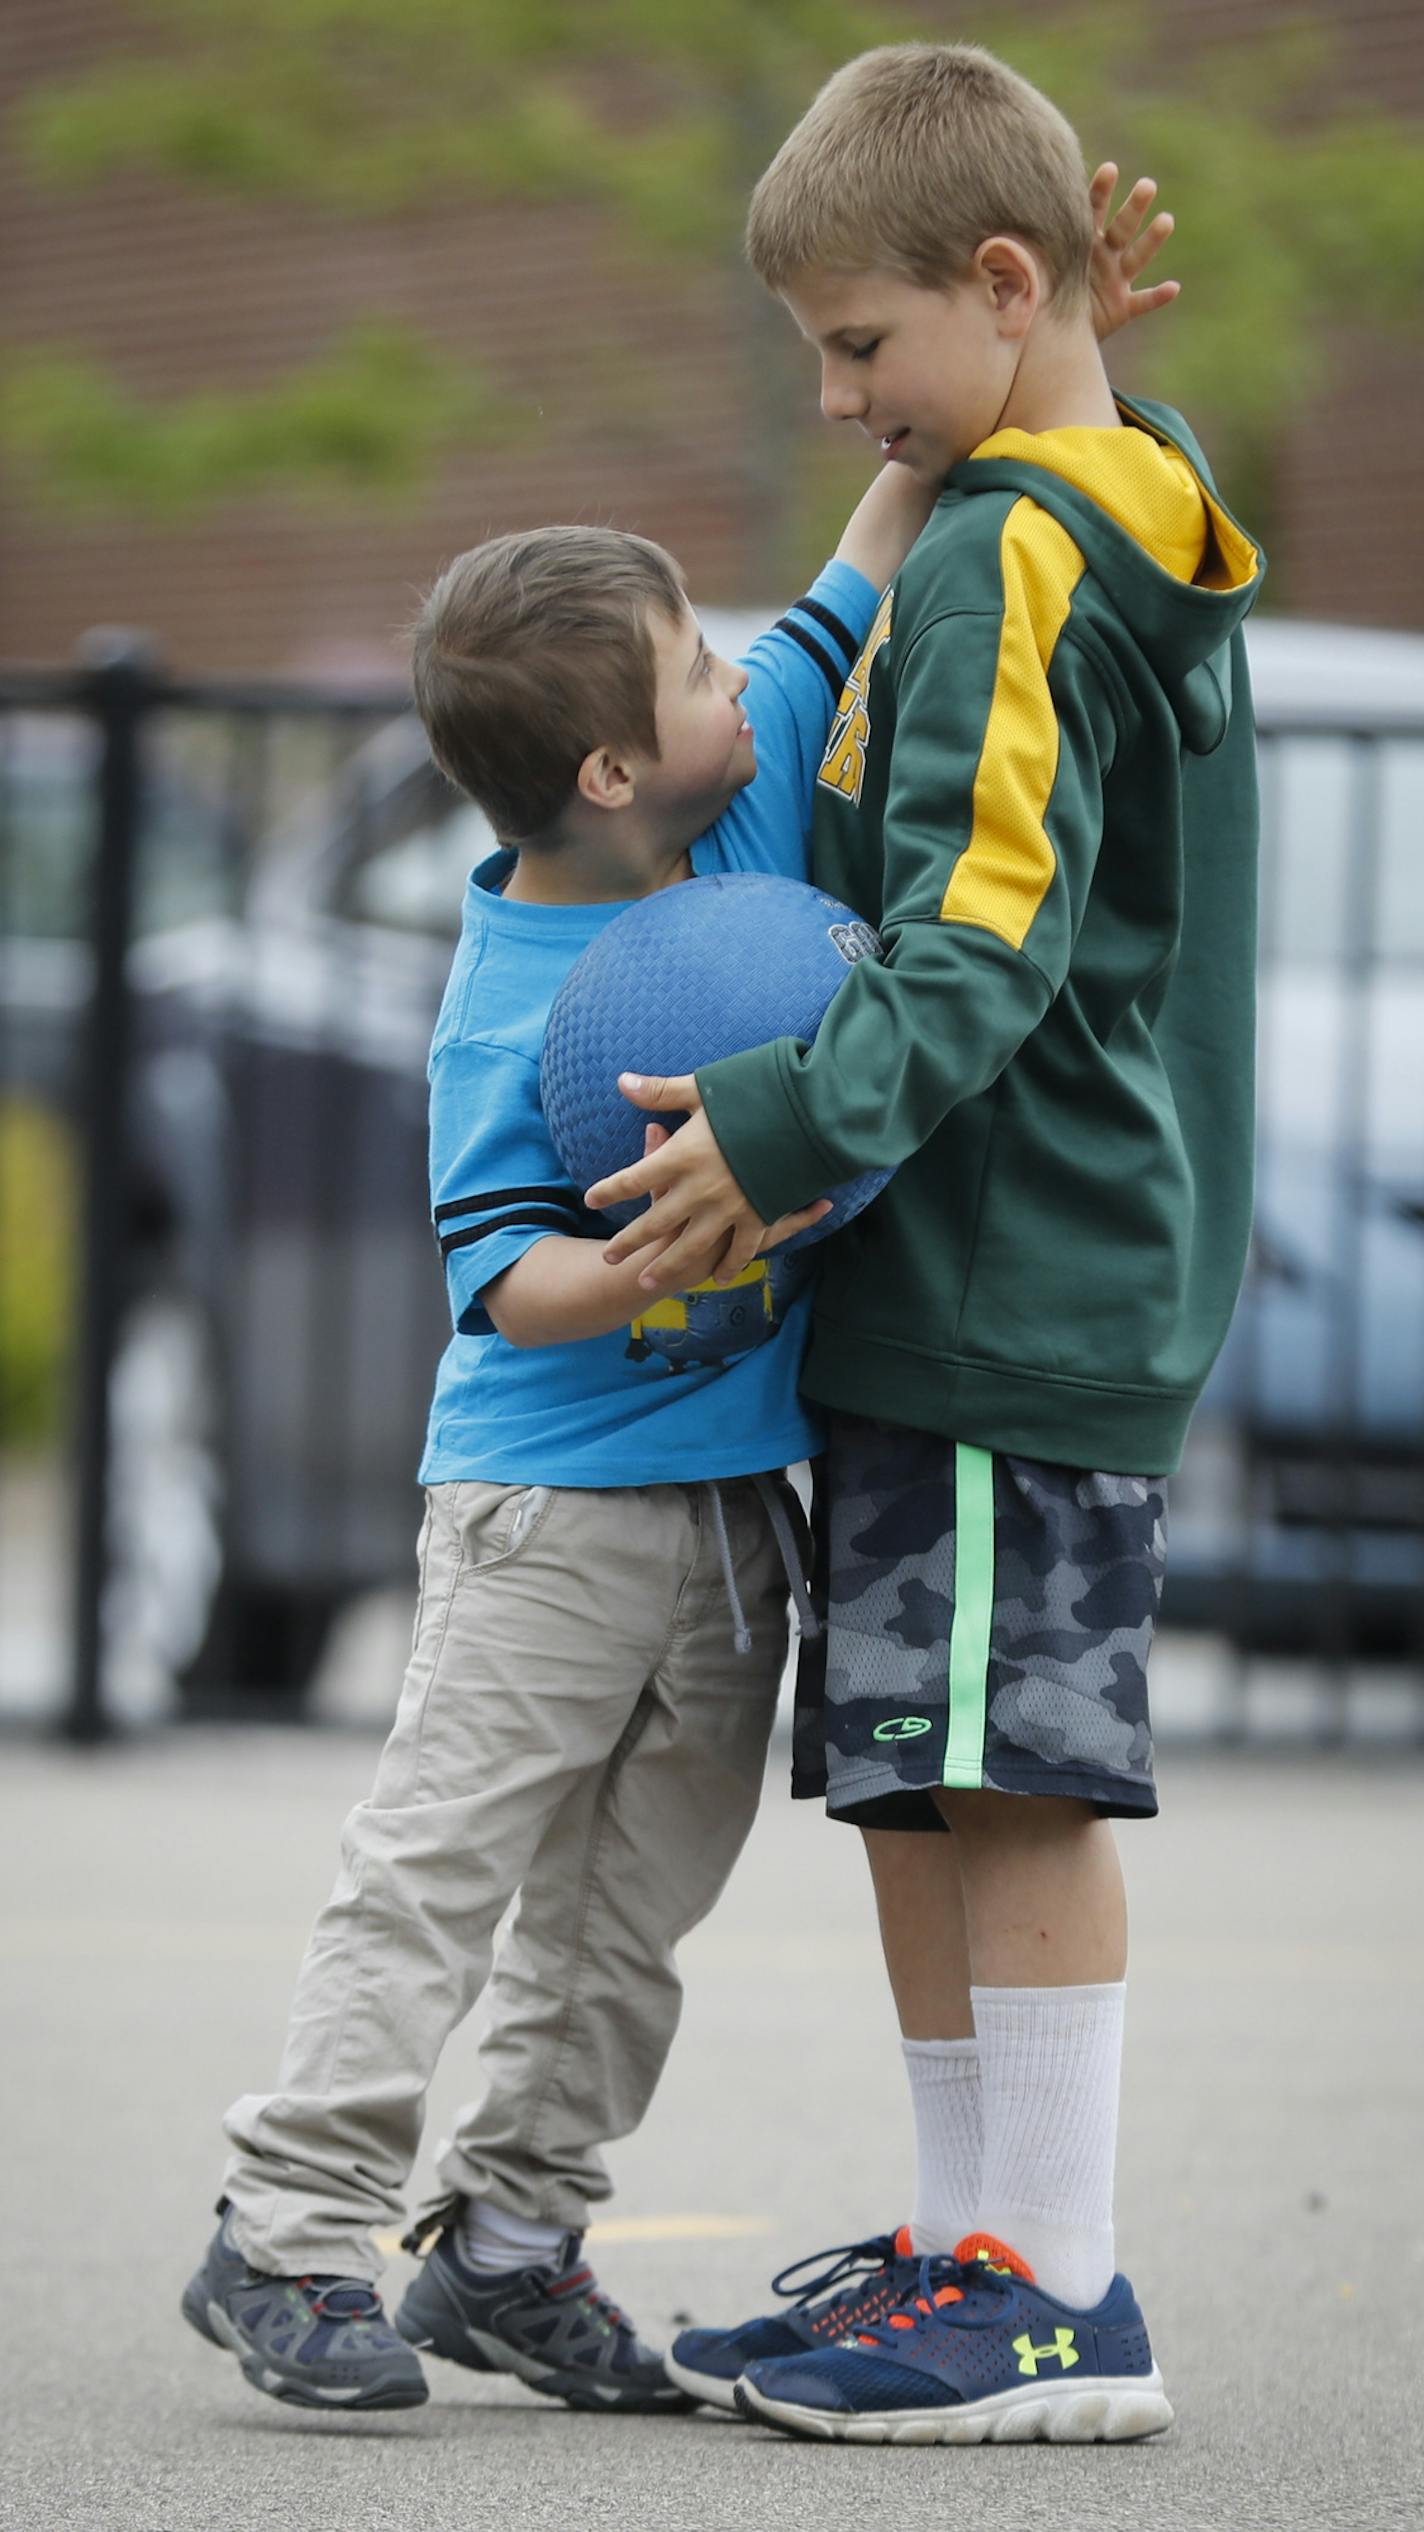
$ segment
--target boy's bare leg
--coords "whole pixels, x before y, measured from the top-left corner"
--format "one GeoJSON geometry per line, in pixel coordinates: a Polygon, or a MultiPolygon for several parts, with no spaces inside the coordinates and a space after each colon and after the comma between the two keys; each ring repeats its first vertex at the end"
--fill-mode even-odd
{"type": "Polygon", "coordinates": [[[1106,2290],[1114,2269],[1112,2210],[1126,1957],[1126,1911],[1121,1873],[1111,1828],[1083,1802],[980,1792],[942,1792],[936,1798],[953,1829],[963,1891],[983,2101],[984,2145],[977,2226],[1018,2249],[1047,2290],[1078,2308],[1094,2305],[1106,2290]]]}
{"type": "Polygon", "coordinates": [[[867,1829],[863,1834],[874,1885],[883,1951],[901,2030],[916,2131],[916,2181],[910,2231],[917,2251],[950,2252],[978,2220],[983,2137],[978,2055],[970,1995],[970,1963],[959,1861],[953,1836],[867,1829]]]}
{"type": "Polygon", "coordinates": [[[935,1799],[953,1829],[967,1928],[967,1948],[974,1986],[1039,1987],[1121,1982],[1126,1970],[1126,1906],[1121,1871],[1111,1825],[1081,1801],[984,1792],[940,1792],[935,1799]]]}
{"type": "Polygon", "coordinates": [[[975,2036],[970,1995],[970,1962],[958,1852],[952,1836],[867,1828],[862,1833],[873,1882],[883,1951],[902,2035],[906,2041],[964,2041],[975,2036]]]}

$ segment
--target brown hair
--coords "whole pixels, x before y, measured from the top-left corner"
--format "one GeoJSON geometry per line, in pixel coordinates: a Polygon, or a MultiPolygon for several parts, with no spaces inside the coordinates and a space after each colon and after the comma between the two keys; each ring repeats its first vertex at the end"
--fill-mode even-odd
{"type": "Polygon", "coordinates": [[[494,538],[452,561],[429,592],[414,628],[412,671],[416,703],[438,766],[485,810],[499,837],[512,842],[538,840],[568,802],[585,756],[600,745],[657,757],[656,670],[648,613],[654,607],[675,623],[685,603],[679,568],[661,547],[636,535],[608,529],[556,526],[494,538]]]}
{"type": "Polygon", "coordinates": [[[1036,251],[1049,272],[1056,304],[1069,309],[1085,301],[1092,242],[1091,208],[1081,149],[1069,124],[1047,98],[990,53],[970,45],[907,44],[870,50],[837,70],[785,141],[753,192],[747,228],[747,252],[766,286],[778,290],[808,270],[859,272],[879,267],[922,287],[944,287],[965,276],[979,243],[995,233],[1016,236],[1036,251]]]}

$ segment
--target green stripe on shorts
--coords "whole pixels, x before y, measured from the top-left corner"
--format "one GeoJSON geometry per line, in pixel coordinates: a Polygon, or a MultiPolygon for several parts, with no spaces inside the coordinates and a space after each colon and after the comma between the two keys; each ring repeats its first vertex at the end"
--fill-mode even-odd
{"type": "Polygon", "coordinates": [[[947,1788],[981,1789],[987,1708],[987,1673],[994,1599],[994,1488],[992,1452],[959,1442],[955,1447],[955,1515],[954,1610],[950,1635],[948,1671],[948,1724],[942,1782],[947,1788]]]}

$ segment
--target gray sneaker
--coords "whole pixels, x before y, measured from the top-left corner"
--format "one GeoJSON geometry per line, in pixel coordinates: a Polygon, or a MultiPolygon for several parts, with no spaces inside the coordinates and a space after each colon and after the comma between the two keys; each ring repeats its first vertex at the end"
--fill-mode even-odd
{"type": "Polygon", "coordinates": [[[579,2409],[678,2412],[696,2405],[667,2377],[660,2358],[638,2339],[631,2323],[603,2292],[582,2256],[581,2235],[569,2234],[556,2261],[493,2274],[478,2273],[462,2256],[454,2226],[442,2230],[395,2314],[395,2327],[410,2344],[476,2370],[511,2372],[536,2390],[579,2409]]]}
{"type": "Polygon", "coordinates": [[[429,2390],[415,2355],[387,2321],[377,2292],[365,2281],[329,2275],[275,2276],[251,2269],[229,2236],[230,2213],[224,2201],[221,2222],[202,2264],[183,2293],[181,2310],[191,2326],[212,2343],[232,2350],[249,2384],[281,2401],[315,2408],[355,2410],[398,2408],[426,2402],[429,2390]]]}

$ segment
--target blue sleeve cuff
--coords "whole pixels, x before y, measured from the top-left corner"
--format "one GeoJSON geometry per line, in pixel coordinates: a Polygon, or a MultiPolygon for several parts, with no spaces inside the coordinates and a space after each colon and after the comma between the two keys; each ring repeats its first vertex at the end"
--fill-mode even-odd
{"type": "Polygon", "coordinates": [[[857,567],[833,557],[823,567],[808,593],[840,611],[860,642],[868,632],[882,593],[857,567]]]}
{"type": "Polygon", "coordinates": [[[492,1323],[482,1303],[482,1293],[545,1236],[569,1236],[572,1226],[550,1221],[544,1224],[514,1227],[494,1232],[470,1249],[451,1252],[445,1259],[451,1318],[457,1335],[485,1335],[492,1332],[492,1323]]]}
{"type": "Polygon", "coordinates": [[[837,702],[866,638],[881,593],[854,567],[833,559],[818,575],[810,590],[788,607],[775,628],[795,642],[824,675],[833,705],[837,702]]]}

